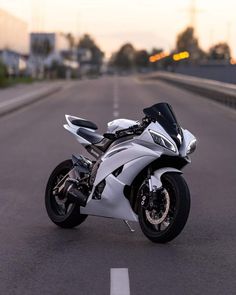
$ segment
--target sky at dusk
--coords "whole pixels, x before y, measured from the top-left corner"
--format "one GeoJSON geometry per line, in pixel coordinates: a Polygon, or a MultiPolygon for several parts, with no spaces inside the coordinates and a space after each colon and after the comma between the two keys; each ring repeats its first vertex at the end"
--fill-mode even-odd
{"type": "MultiPolygon", "coordinates": [[[[122,44],[128,41],[134,44],[137,49],[157,47],[169,50],[174,48],[177,33],[183,30],[190,22],[190,16],[189,11],[192,0],[186,0],[173,1],[169,0],[104,0],[7,0],[0,0],[0,8],[3,8],[23,19],[29,23],[29,31],[48,31],[71,32],[79,37],[84,33],[90,33],[108,56],[122,44]]],[[[195,3],[198,13],[196,15],[196,25],[197,35],[201,46],[206,50],[211,44],[222,41],[226,41],[230,43],[234,57],[236,57],[236,19],[234,15],[236,10],[236,1],[232,0],[226,0],[222,1],[214,0],[196,0],[195,3]]]]}

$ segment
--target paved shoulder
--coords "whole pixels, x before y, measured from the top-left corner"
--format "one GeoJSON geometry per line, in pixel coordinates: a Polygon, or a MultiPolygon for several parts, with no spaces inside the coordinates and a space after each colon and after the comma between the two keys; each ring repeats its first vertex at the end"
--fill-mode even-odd
{"type": "Polygon", "coordinates": [[[0,116],[1,116],[13,111],[38,100],[41,99],[62,89],[66,84],[65,82],[55,81],[57,82],[40,82],[29,85],[19,85],[15,87],[2,90],[0,90],[0,116]]]}

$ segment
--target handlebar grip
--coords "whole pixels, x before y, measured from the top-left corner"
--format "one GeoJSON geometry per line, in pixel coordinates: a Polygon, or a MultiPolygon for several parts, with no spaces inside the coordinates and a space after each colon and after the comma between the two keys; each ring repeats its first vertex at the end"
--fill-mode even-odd
{"type": "Polygon", "coordinates": [[[144,130],[142,126],[137,124],[132,126],[131,126],[125,129],[120,130],[115,133],[119,136],[123,133],[126,134],[124,133],[128,132],[126,133],[131,132],[131,134],[137,134],[137,133],[141,134],[143,131],[144,130]]]}

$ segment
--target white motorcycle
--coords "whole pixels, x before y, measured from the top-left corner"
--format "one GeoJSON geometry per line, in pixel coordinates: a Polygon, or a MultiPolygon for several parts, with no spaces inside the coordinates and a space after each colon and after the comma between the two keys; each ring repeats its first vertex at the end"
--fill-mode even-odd
{"type": "Polygon", "coordinates": [[[131,231],[134,231],[127,221],[138,221],[145,236],[152,241],[158,243],[164,243],[172,240],[181,232],[185,225],[189,214],[190,206],[190,193],[181,171],[184,166],[190,162],[189,155],[196,149],[196,138],[187,130],[180,127],[170,105],[166,103],[159,103],[143,110],[145,116],[141,122],[124,119],[117,119],[108,123],[107,132],[103,136],[95,132],[97,126],[92,122],[74,116],[66,115],[67,124],[63,127],[74,135],[77,139],[96,160],[91,160],[81,155],[73,155],[71,159],[62,162],[53,171],[47,183],[45,198],[46,209],[51,220],[60,227],[71,228],[79,225],[90,215],[123,219],[131,231]]]}

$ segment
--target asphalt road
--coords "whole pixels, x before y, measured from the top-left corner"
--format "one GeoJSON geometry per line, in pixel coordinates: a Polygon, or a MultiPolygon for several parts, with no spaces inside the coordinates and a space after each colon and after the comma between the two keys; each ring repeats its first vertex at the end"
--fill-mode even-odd
{"type": "Polygon", "coordinates": [[[71,295],[110,294],[110,268],[128,268],[129,274],[131,295],[153,294],[158,295],[187,294],[236,294],[236,161],[235,151],[236,141],[236,113],[224,107],[206,99],[162,82],[143,82],[131,77],[111,78],[81,81],[66,89],[39,102],[0,119],[0,295],[26,295],[30,294],[71,295]],[[192,164],[185,169],[185,177],[190,187],[192,199],[191,213],[187,224],[182,234],[171,243],[163,245],[153,244],[144,237],[137,223],[133,225],[137,231],[132,235],[121,221],[95,217],[90,217],[78,228],[71,230],[59,229],[50,222],[44,208],[44,190],[48,176],[54,167],[73,153],[79,153],[83,151],[71,135],[62,128],[65,113],[84,117],[97,123],[101,132],[105,131],[106,123],[116,116],[125,118],[140,119],[142,115],[142,108],[161,101],[166,101],[172,104],[181,124],[195,134],[199,141],[197,150],[192,159],[192,164]]]}

